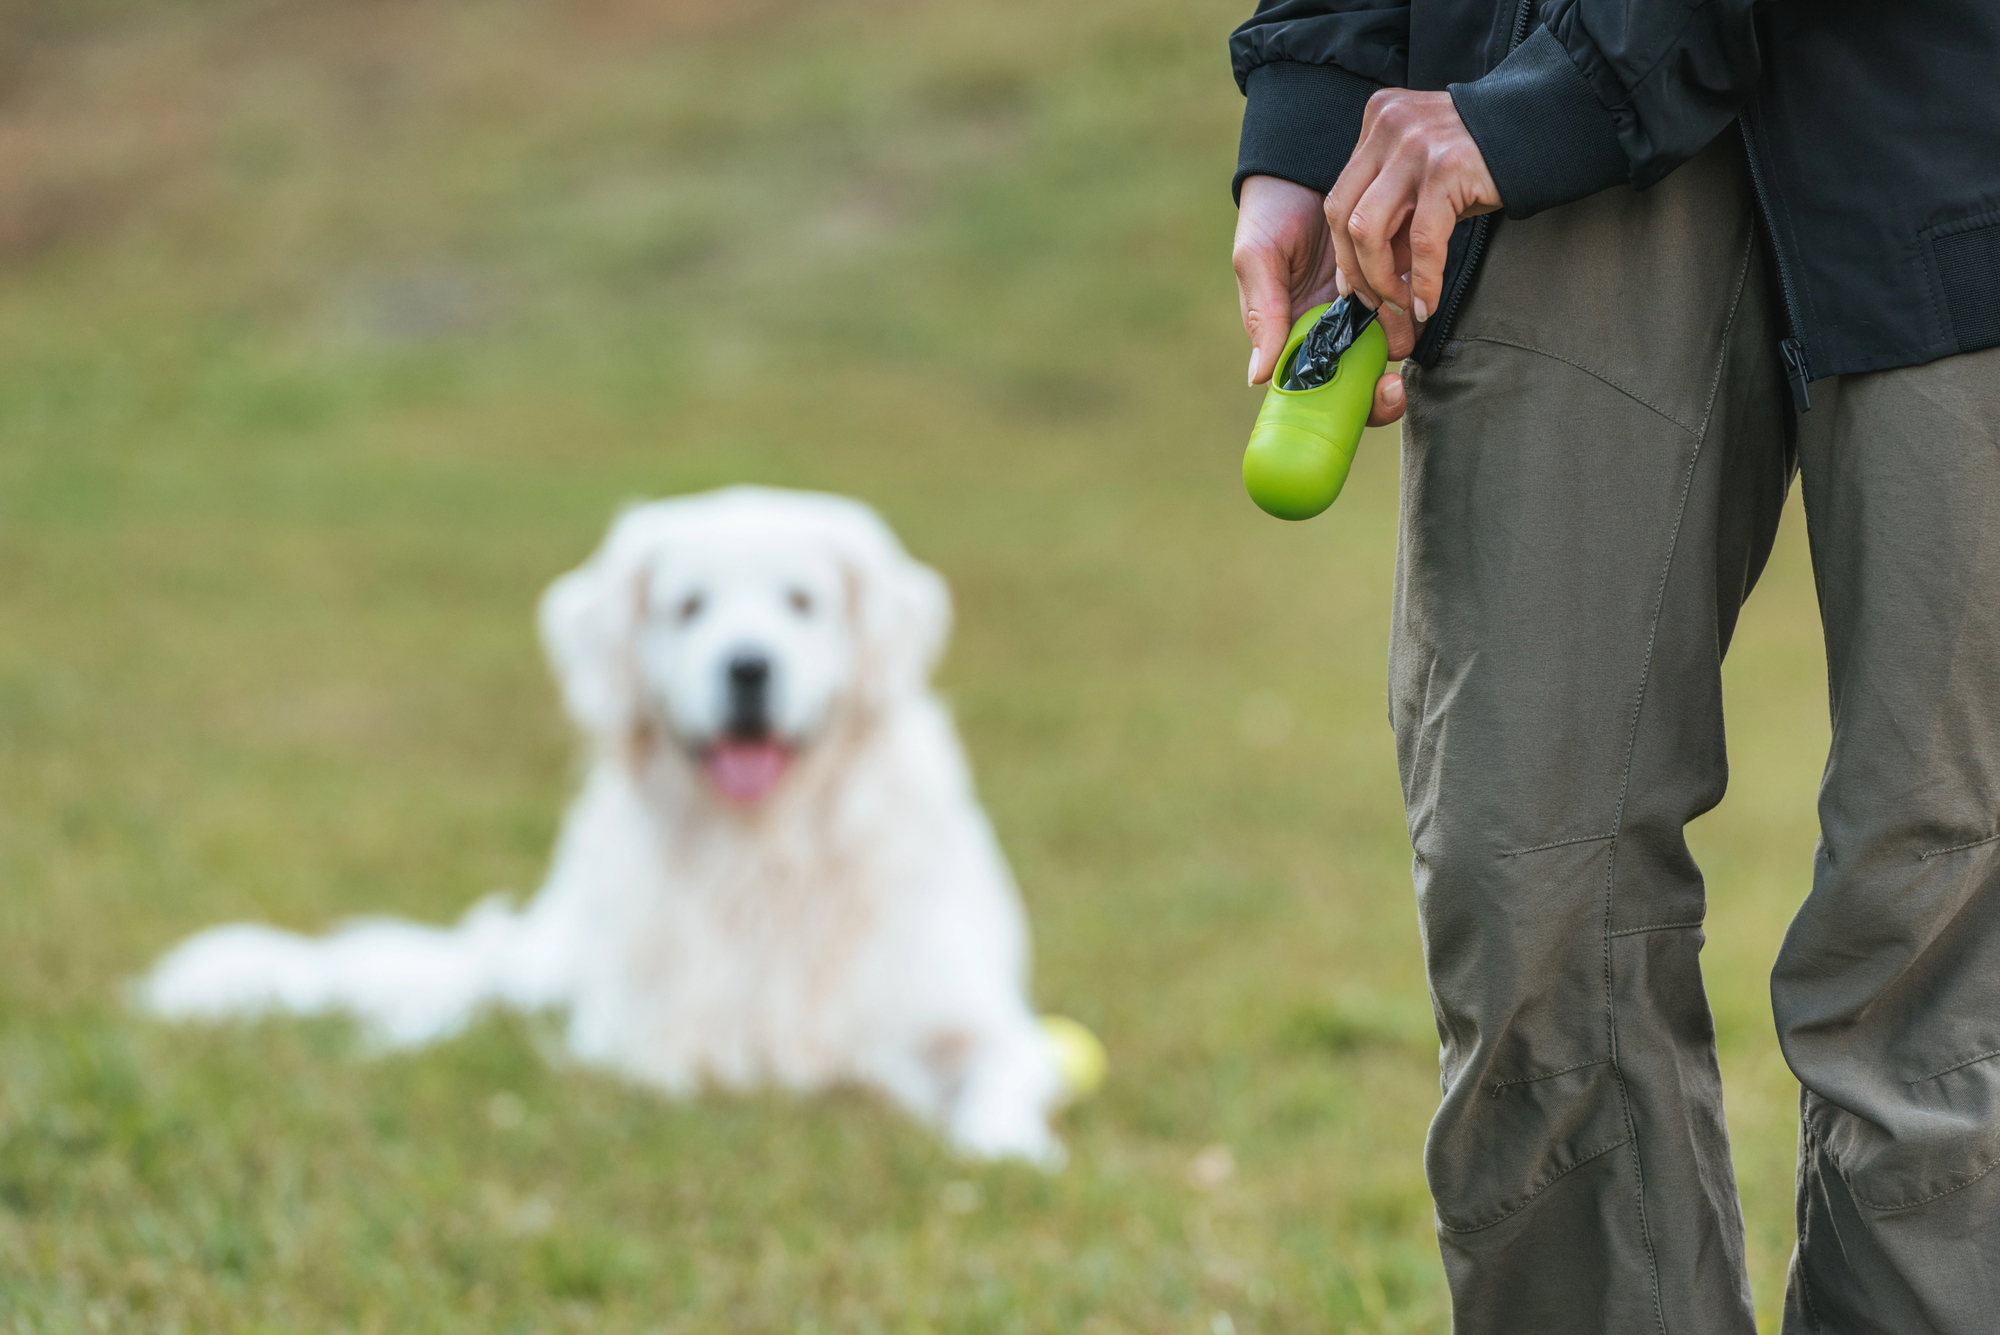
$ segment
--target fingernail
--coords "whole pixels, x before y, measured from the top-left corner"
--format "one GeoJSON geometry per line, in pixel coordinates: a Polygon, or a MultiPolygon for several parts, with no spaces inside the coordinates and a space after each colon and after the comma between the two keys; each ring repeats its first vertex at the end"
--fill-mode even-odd
{"type": "Polygon", "coordinates": [[[1426,304],[1419,298],[1414,303],[1414,316],[1417,322],[1422,323],[1426,321],[1429,313],[1426,304]]]}
{"type": "Polygon", "coordinates": [[[1382,298],[1382,305],[1398,314],[1404,314],[1405,312],[1403,307],[1386,298],[1382,298]]]}
{"type": "Polygon", "coordinates": [[[1253,387],[1256,383],[1261,361],[1261,349],[1253,348],[1250,355],[1247,377],[1247,383],[1253,387]]]}
{"type": "Polygon", "coordinates": [[[1336,269],[1336,290],[1343,299],[1351,294],[1352,289],[1343,270],[1336,269]]]}
{"type": "Polygon", "coordinates": [[[1383,395],[1384,400],[1391,406],[1401,403],[1405,396],[1404,386],[1400,378],[1394,378],[1389,385],[1384,388],[1383,395]]]}

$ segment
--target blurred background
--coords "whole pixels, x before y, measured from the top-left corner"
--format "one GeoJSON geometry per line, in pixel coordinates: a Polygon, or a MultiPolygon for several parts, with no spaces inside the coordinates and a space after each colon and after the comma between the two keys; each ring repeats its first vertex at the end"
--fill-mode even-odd
{"type": "MultiPolygon", "coordinates": [[[[0,0],[0,1329],[16,1331],[1440,1332],[1448,1325],[1419,1156],[1437,1079],[1382,680],[1394,542],[1395,433],[1372,432],[1339,507],[1305,526],[1267,520],[1241,495],[1236,463],[1254,410],[1227,257],[1237,97],[1223,42],[1248,0],[0,0]],[[874,503],[955,589],[960,625],[942,677],[1037,929],[1037,1002],[1091,1024],[1111,1051],[1109,1087],[1065,1118],[1073,1165],[1061,1176],[953,1163],[925,1132],[861,1095],[671,1103],[557,1063],[537,1023],[496,1018],[438,1051],[367,1061],[341,1023],[175,1032],[130,1018],[120,984],[188,930],[246,916],[304,929],[383,909],[442,922],[491,889],[534,890],[576,771],[530,622],[540,587],[586,555],[621,502],[743,480],[838,490],[874,503]]],[[[1728,666],[1734,791],[1692,834],[1711,879],[1707,953],[1760,1311],[1775,1315],[1789,1233],[1795,1090],[1770,1036],[1767,965],[1808,874],[1826,712],[1810,580],[1795,512],[1728,666]]]]}

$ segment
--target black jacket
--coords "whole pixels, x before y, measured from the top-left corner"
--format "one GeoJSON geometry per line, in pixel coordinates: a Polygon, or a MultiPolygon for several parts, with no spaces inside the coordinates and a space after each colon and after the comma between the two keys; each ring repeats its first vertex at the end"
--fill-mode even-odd
{"type": "MultiPolygon", "coordinates": [[[[1263,0],[1230,41],[1236,78],[1248,97],[1237,176],[1271,174],[1328,191],[1356,144],[1365,100],[1379,86],[1448,91],[1486,161],[1512,219],[1616,186],[1649,187],[1738,120],[1745,142],[1788,319],[1784,353],[1801,404],[1809,378],[1910,365],[2000,344],[2000,0],[1775,0],[1407,0],[1263,0]]],[[[1462,222],[1454,235],[1442,302],[1414,354],[1421,365],[1435,361],[1495,219],[1462,222]]]]}

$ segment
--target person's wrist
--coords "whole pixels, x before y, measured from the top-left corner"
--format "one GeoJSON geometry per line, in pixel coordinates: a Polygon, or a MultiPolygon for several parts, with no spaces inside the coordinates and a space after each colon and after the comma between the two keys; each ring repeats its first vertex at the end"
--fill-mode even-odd
{"type": "Polygon", "coordinates": [[[1271,174],[1259,173],[1245,177],[1239,184],[1239,210],[1257,210],[1274,206],[1292,208],[1305,201],[1317,209],[1324,193],[1285,177],[1271,174]]]}

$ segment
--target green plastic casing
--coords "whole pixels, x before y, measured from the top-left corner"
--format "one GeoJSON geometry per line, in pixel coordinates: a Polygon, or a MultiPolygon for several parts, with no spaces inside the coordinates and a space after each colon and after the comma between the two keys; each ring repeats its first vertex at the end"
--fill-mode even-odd
{"type": "Polygon", "coordinates": [[[1329,302],[1305,312],[1295,323],[1279,360],[1244,455],[1241,475],[1250,497],[1265,512],[1285,520],[1306,520],[1326,510],[1341,492],[1372,405],[1374,387],[1388,365],[1386,338],[1378,322],[1370,322],[1340,358],[1333,378],[1323,385],[1299,392],[1279,388],[1300,345],[1329,302]]]}

